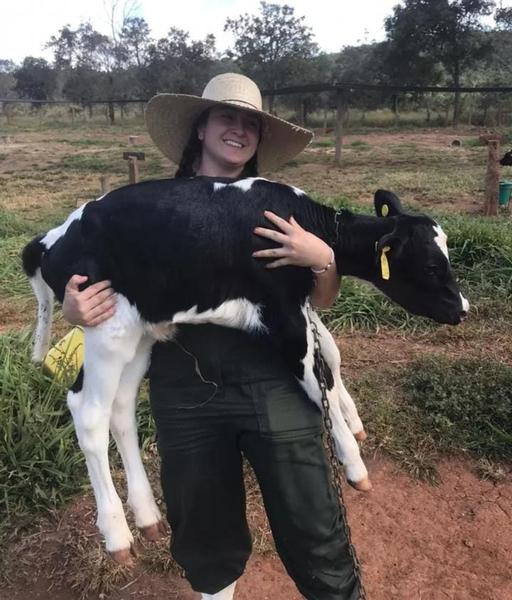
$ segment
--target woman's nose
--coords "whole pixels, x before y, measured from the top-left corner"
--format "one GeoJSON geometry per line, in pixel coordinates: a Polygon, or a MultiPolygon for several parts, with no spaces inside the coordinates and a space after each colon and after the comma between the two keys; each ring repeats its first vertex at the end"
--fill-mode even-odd
{"type": "Polygon", "coordinates": [[[232,129],[237,133],[242,136],[245,131],[245,126],[243,118],[237,115],[235,119],[233,120],[232,125],[232,129]]]}

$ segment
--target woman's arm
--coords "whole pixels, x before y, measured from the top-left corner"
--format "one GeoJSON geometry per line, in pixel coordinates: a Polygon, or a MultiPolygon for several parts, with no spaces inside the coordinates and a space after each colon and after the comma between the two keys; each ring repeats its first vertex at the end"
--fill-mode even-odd
{"type": "Polygon", "coordinates": [[[335,301],[340,289],[341,281],[341,277],[337,273],[335,261],[334,261],[330,268],[324,273],[315,274],[315,287],[312,292],[310,299],[314,307],[322,309],[330,307],[335,301]]]}
{"type": "Polygon", "coordinates": [[[65,294],[62,307],[64,318],[73,325],[78,325],[90,327],[98,325],[113,315],[115,311],[116,298],[114,290],[110,287],[111,285],[110,281],[105,280],[94,284],[80,292],[79,286],[87,281],[87,276],[75,275],[70,278],[65,289],[65,294]]]}
{"type": "Polygon", "coordinates": [[[325,272],[315,274],[316,285],[311,295],[311,303],[318,308],[327,308],[333,303],[339,290],[341,278],[337,275],[336,266],[333,256],[331,247],[321,239],[301,227],[292,216],[289,222],[270,211],[265,211],[264,216],[281,230],[280,231],[259,227],[255,228],[254,233],[283,245],[279,248],[273,248],[254,252],[253,256],[257,258],[273,258],[277,259],[265,265],[268,269],[288,265],[309,267],[315,270],[321,270],[330,265],[325,272]]]}

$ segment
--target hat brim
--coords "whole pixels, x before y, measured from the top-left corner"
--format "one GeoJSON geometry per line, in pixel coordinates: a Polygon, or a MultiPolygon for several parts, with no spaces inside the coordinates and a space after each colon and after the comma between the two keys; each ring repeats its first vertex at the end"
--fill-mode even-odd
{"type": "Polygon", "coordinates": [[[162,153],[175,163],[179,164],[185,147],[188,142],[195,121],[204,110],[210,107],[219,105],[234,106],[259,115],[262,120],[263,128],[262,137],[258,147],[258,167],[260,172],[271,171],[295,157],[308,145],[313,137],[313,132],[262,111],[250,108],[246,104],[235,102],[223,102],[205,99],[196,96],[181,94],[160,94],[153,97],[146,106],[145,115],[147,129],[152,140],[162,153]]]}

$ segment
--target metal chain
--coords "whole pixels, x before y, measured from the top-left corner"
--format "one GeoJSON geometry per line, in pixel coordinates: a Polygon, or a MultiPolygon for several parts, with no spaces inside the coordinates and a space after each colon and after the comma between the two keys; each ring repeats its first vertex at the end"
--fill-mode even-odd
{"type": "Polygon", "coordinates": [[[361,568],[352,540],[345,507],[343,497],[339,460],[336,454],[335,444],[332,432],[333,430],[333,425],[329,410],[329,404],[327,396],[326,363],[321,351],[320,340],[320,336],[316,323],[310,318],[310,322],[314,340],[314,362],[318,376],[318,381],[321,392],[321,398],[324,426],[328,452],[328,456],[331,468],[332,483],[336,493],[336,498],[344,531],[349,545],[349,552],[354,562],[354,569],[360,590],[360,600],[366,600],[367,596],[363,586],[361,568]]]}

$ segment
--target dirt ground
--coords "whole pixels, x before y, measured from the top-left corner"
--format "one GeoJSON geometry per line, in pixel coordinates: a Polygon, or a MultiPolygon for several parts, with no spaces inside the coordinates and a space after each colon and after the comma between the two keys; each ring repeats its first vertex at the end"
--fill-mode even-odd
{"type": "MultiPolygon", "coordinates": [[[[446,460],[440,466],[441,485],[437,486],[419,482],[398,471],[392,463],[378,456],[367,461],[375,488],[365,495],[346,487],[344,493],[353,539],[363,568],[364,582],[369,600],[509,600],[512,596],[512,486],[510,466],[504,481],[496,484],[481,480],[474,474],[472,462],[460,460],[446,460]]],[[[71,584],[85,585],[76,570],[69,544],[69,535],[76,537],[78,528],[83,539],[94,540],[94,551],[99,552],[93,521],[92,501],[88,496],[73,503],[59,515],[58,524],[25,537],[21,545],[22,553],[18,558],[12,585],[0,587],[0,598],[15,600],[78,600],[82,596],[71,584]]],[[[131,569],[123,571],[110,593],[90,593],[86,599],[198,600],[198,596],[174,570],[165,573],[153,571],[148,556],[152,551],[146,546],[131,569]]],[[[299,595],[274,552],[267,550],[262,553],[256,549],[237,588],[235,600],[301,600],[299,595]]],[[[165,556],[165,546],[159,545],[158,551],[165,556]]],[[[89,567],[82,565],[87,577],[95,576],[86,572],[89,567]]],[[[252,517],[264,519],[260,508],[260,513],[252,517]]]]}

